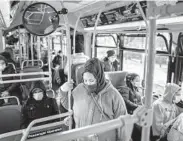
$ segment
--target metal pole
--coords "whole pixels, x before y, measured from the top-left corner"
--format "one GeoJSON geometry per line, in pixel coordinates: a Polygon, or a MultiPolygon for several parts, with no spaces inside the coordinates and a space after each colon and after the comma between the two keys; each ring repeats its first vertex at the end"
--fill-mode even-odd
{"type": "Polygon", "coordinates": [[[44,136],[37,138],[34,139],[34,141],[47,141],[51,140],[58,141],[68,141],[74,139],[76,139],[84,137],[98,133],[100,133],[112,130],[117,128],[124,127],[125,123],[123,120],[123,117],[118,117],[120,118],[112,120],[104,122],[103,122],[96,124],[91,125],[89,126],[78,128],[63,132],[55,134],[52,134],[48,136],[44,136]]]}
{"type": "Polygon", "coordinates": [[[40,38],[41,37],[37,36],[37,51],[38,59],[41,59],[41,47],[40,38]]]}
{"type": "MultiPolygon", "coordinates": [[[[154,75],[155,59],[156,50],[155,49],[156,30],[156,20],[153,16],[152,19],[150,16],[149,21],[149,32],[148,49],[147,66],[146,77],[146,81],[145,98],[145,106],[147,109],[151,109],[152,107],[152,99],[153,85],[154,75]]],[[[150,133],[150,126],[148,127],[143,127],[142,134],[142,141],[149,141],[150,133]]],[[[151,120],[150,118],[149,120],[151,120]]]]}
{"type": "Polygon", "coordinates": [[[30,36],[31,40],[31,44],[30,42],[31,48],[31,54],[32,66],[34,66],[34,61],[33,63],[34,58],[33,47],[33,35],[31,34],[30,36]]]}
{"type": "Polygon", "coordinates": [[[75,46],[76,42],[75,39],[77,38],[75,38],[78,24],[80,20],[80,18],[82,14],[81,12],[76,22],[74,30],[73,41],[73,53],[75,56],[75,46]]]}
{"type": "Polygon", "coordinates": [[[50,49],[51,47],[51,41],[50,37],[51,36],[47,37],[48,41],[48,65],[49,79],[49,87],[52,88],[52,77],[51,64],[51,56],[52,54],[50,49]]]}
{"type": "Polygon", "coordinates": [[[95,57],[95,43],[96,29],[97,25],[101,14],[105,7],[104,5],[103,9],[102,7],[97,16],[97,17],[94,28],[93,36],[92,40],[93,38],[92,43],[92,57],[95,57]]]}
{"type": "MultiPolygon", "coordinates": [[[[68,60],[67,58],[68,64],[68,82],[71,82],[71,63],[72,59],[71,56],[72,58],[71,53],[71,48],[70,33],[70,28],[67,15],[65,14],[63,15],[66,29],[67,48],[67,54],[68,60]]],[[[72,111],[71,106],[71,89],[68,93],[68,108],[69,112],[72,111]]],[[[70,116],[69,129],[72,129],[72,116],[70,116]]],[[[61,5],[63,9],[64,7],[63,0],[61,1],[61,5]]]]}

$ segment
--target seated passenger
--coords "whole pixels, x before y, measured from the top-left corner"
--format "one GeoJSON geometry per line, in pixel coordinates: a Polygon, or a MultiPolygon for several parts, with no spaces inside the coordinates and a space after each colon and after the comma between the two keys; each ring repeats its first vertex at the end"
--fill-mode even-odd
{"type": "Polygon", "coordinates": [[[119,63],[116,59],[115,55],[115,51],[114,50],[110,50],[108,51],[107,52],[107,57],[105,57],[103,61],[104,61],[104,71],[107,71],[105,72],[110,71],[117,71],[119,67],[119,63]]]}
{"type": "MultiPolygon", "coordinates": [[[[110,82],[105,79],[105,75],[103,69],[102,62],[100,62],[97,58],[93,58],[89,60],[85,64],[84,68],[83,79],[83,83],[79,84],[72,92],[73,107],[74,119],[76,126],[76,128],[85,127],[85,126],[94,124],[114,119],[118,118],[119,116],[127,114],[126,107],[123,99],[120,95],[118,91],[114,88],[110,82]]],[[[122,132],[119,130],[113,130],[103,133],[101,133],[95,136],[99,141],[104,141],[109,140],[111,141],[122,140],[122,133],[118,134],[118,132],[116,131],[122,132]]],[[[67,92],[73,88],[73,83],[66,82],[66,83],[61,86],[61,101],[64,107],[68,109],[68,97],[67,92]]],[[[85,140],[86,141],[90,139],[90,137],[85,137],[87,138],[80,139],[81,141],[85,140]]]]}
{"type": "Polygon", "coordinates": [[[127,110],[129,114],[133,114],[133,111],[139,106],[137,105],[142,105],[141,100],[141,95],[139,94],[140,80],[139,75],[135,73],[129,73],[128,75],[127,73],[126,80],[126,86],[119,87],[118,90],[124,99],[127,109],[127,110]]]}
{"type": "Polygon", "coordinates": [[[151,140],[155,140],[157,139],[162,135],[164,134],[166,127],[167,129],[167,124],[172,120],[173,120],[177,117],[178,113],[177,108],[175,105],[175,103],[177,103],[182,99],[181,88],[176,84],[172,83],[168,83],[166,86],[164,94],[162,98],[160,98],[153,103],[153,122],[152,127],[153,139],[151,140]]]}
{"type": "Polygon", "coordinates": [[[60,68],[64,68],[67,62],[67,58],[60,49],[58,52],[58,55],[62,58],[63,64],[62,62],[62,67],[60,68]]]}
{"type": "MultiPolygon", "coordinates": [[[[23,119],[22,123],[23,127],[27,127],[30,123],[31,122],[36,119],[41,118],[58,114],[58,108],[55,99],[48,98],[46,94],[46,89],[44,85],[41,81],[36,81],[38,82],[34,82],[34,87],[31,91],[29,97],[27,101],[23,107],[23,119]]],[[[43,122],[46,123],[50,123],[48,122],[43,122]]]]}
{"type": "MultiPolygon", "coordinates": [[[[20,102],[22,101],[22,94],[20,88],[20,84],[18,83],[9,83],[7,84],[0,84],[0,96],[3,97],[11,96],[15,96],[19,98],[20,102]]],[[[5,57],[1,55],[0,56],[0,74],[14,74],[15,72],[15,71],[11,65],[10,67],[7,63],[7,61],[5,57]]],[[[14,77],[4,77],[0,78],[2,82],[3,81],[14,80],[14,77]]],[[[15,99],[10,99],[10,103],[15,104],[17,103],[15,99]]],[[[1,105],[5,102],[2,100],[0,100],[0,105],[1,105]]]]}
{"type": "Polygon", "coordinates": [[[12,64],[16,65],[16,63],[13,59],[12,57],[11,59],[11,55],[7,52],[3,52],[0,54],[6,58],[8,63],[14,63],[12,64]]]}
{"type": "Polygon", "coordinates": [[[181,111],[180,115],[176,118],[175,119],[170,121],[168,125],[167,123],[167,127],[165,131],[164,135],[161,136],[159,141],[182,141],[183,139],[183,112],[182,114],[183,110],[183,102],[182,100],[178,103],[176,103],[176,105],[179,110],[180,111],[181,111]]]}

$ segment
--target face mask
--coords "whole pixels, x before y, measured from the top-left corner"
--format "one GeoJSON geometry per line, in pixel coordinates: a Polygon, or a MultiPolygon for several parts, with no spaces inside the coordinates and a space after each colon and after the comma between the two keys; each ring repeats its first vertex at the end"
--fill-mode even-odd
{"type": "Polygon", "coordinates": [[[37,101],[39,101],[43,99],[43,93],[42,92],[40,93],[35,93],[33,94],[33,98],[37,101]]]}
{"type": "Polygon", "coordinates": [[[6,65],[0,65],[0,71],[3,71],[6,67],[6,65]]]}
{"type": "Polygon", "coordinates": [[[85,83],[85,86],[90,93],[91,93],[95,92],[97,88],[97,84],[90,85],[86,85],[85,83]]]}
{"type": "Polygon", "coordinates": [[[140,87],[140,82],[134,82],[134,86],[138,88],[140,87]]]}
{"type": "Polygon", "coordinates": [[[115,57],[109,57],[110,62],[114,62],[115,61],[115,57]]]}
{"type": "Polygon", "coordinates": [[[181,95],[179,96],[175,96],[175,100],[172,102],[176,103],[180,102],[182,100],[182,96],[181,95]]]}

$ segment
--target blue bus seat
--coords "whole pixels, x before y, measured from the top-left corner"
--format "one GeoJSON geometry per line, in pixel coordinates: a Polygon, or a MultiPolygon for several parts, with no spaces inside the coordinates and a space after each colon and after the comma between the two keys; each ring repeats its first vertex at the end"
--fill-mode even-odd
{"type": "Polygon", "coordinates": [[[122,86],[126,85],[126,81],[125,80],[127,73],[126,71],[113,71],[111,72],[105,72],[106,79],[110,80],[114,87],[117,88],[121,86],[122,86]]]}
{"type": "Polygon", "coordinates": [[[0,107],[0,134],[1,134],[12,131],[19,130],[21,126],[21,117],[22,115],[21,110],[21,106],[19,105],[7,105],[9,106],[4,106],[0,107]]]}

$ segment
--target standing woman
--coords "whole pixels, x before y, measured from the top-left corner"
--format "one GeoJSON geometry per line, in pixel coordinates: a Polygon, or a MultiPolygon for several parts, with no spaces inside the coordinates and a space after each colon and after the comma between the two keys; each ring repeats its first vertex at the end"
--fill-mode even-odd
{"type": "MultiPolygon", "coordinates": [[[[105,79],[105,76],[102,63],[97,58],[93,58],[88,60],[84,66],[83,81],[84,82],[80,84],[72,91],[73,105],[74,120],[77,128],[83,127],[94,124],[110,120],[115,119],[122,115],[124,115],[127,113],[125,104],[123,99],[120,95],[119,93],[113,86],[110,82],[105,79]]],[[[113,130],[95,135],[96,140],[101,141],[112,141],[123,140],[120,129],[113,130]]],[[[67,92],[73,88],[73,84],[68,82],[65,82],[61,87],[61,101],[64,107],[67,108],[68,102],[68,97],[67,92]]],[[[88,137],[80,139],[80,141],[86,141],[90,140],[90,137],[88,137]]]]}

